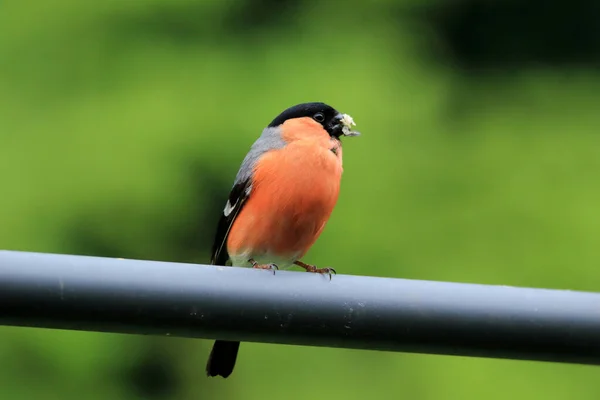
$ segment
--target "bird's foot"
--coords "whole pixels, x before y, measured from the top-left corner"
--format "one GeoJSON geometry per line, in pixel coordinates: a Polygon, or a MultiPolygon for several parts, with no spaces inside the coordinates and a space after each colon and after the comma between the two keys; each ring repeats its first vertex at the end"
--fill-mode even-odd
{"type": "Polygon", "coordinates": [[[304,263],[304,262],[299,261],[295,261],[294,264],[303,268],[308,272],[314,273],[325,274],[329,275],[330,281],[332,277],[332,274],[337,274],[335,269],[330,267],[321,268],[317,268],[316,266],[304,263]]]}
{"type": "Polygon", "coordinates": [[[275,275],[275,271],[279,269],[277,265],[273,263],[267,264],[259,264],[256,260],[252,259],[247,260],[252,264],[252,268],[259,269],[260,269],[272,270],[275,275]]]}

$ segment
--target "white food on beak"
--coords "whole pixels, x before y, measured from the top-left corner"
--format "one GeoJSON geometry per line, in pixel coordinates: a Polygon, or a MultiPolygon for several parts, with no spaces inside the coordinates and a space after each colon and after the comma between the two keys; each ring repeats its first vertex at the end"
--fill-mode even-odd
{"type": "Polygon", "coordinates": [[[353,119],[350,115],[346,114],[342,114],[342,116],[341,123],[345,126],[349,128],[351,128],[351,126],[356,125],[353,119]]]}
{"type": "Polygon", "coordinates": [[[359,134],[358,132],[354,131],[351,130],[351,127],[356,124],[351,116],[347,114],[342,114],[342,118],[340,122],[342,123],[343,127],[342,126],[342,131],[344,136],[358,136],[359,134]]]}

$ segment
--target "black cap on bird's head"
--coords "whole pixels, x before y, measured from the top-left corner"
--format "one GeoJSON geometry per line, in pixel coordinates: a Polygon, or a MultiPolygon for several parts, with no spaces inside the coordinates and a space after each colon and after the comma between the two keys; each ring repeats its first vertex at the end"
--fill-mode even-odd
{"type": "Polygon", "coordinates": [[[268,127],[276,127],[282,124],[286,121],[290,119],[307,117],[311,118],[323,126],[324,129],[332,136],[338,138],[341,136],[358,136],[360,133],[350,128],[355,124],[352,118],[348,115],[339,112],[332,107],[324,103],[318,102],[306,103],[296,105],[285,110],[268,125],[268,127]]]}

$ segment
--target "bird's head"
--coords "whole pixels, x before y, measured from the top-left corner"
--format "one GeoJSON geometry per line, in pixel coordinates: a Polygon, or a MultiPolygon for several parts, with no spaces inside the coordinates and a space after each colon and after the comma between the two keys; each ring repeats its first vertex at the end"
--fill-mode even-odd
{"type": "Polygon", "coordinates": [[[296,105],[285,110],[270,123],[268,127],[276,127],[288,123],[299,123],[308,126],[321,127],[332,137],[338,139],[342,136],[350,137],[360,135],[360,133],[351,128],[356,125],[351,116],[340,112],[325,103],[315,102],[310,103],[304,103],[296,105]]]}

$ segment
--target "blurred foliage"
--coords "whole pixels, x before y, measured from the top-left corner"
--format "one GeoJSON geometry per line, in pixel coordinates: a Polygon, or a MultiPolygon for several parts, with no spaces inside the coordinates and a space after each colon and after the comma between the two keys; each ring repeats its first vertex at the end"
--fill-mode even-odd
{"type": "MultiPolygon", "coordinates": [[[[600,113],[598,3],[593,1],[550,2],[381,0],[367,2],[146,0],[142,2],[57,0],[52,2],[1,2],[0,19],[0,179],[4,187],[0,199],[0,247],[6,249],[207,263],[216,221],[242,157],[264,126],[285,107],[305,101],[324,101],[354,117],[363,136],[345,142],[345,171],[340,200],[328,227],[307,258],[314,263],[334,266],[341,273],[599,291],[600,113]]],[[[598,399],[597,370],[580,366],[243,343],[235,374],[228,380],[206,379],[204,369],[210,341],[27,329],[1,328],[0,397],[14,399],[238,399],[487,398],[598,399]]]]}

